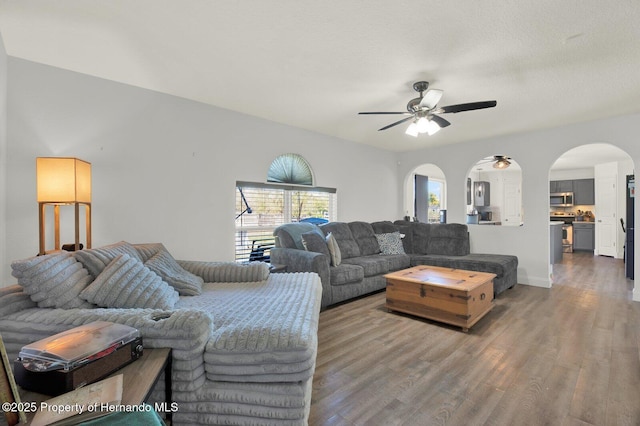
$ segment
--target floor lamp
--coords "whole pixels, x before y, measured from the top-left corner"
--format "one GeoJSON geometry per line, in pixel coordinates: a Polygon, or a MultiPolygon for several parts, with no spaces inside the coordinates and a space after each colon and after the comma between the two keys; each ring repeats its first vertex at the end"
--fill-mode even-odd
{"type": "Polygon", "coordinates": [[[41,157],[36,159],[36,175],[37,197],[39,208],[39,255],[45,254],[45,216],[47,206],[53,206],[54,214],[55,239],[54,246],[55,251],[60,249],[60,205],[73,205],[75,213],[75,239],[74,250],[80,250],[80,226],[79,215],[80,205],[84,205],[86,212],[86,247],[91,249],[91,163],[75,158],[51,157],[41,157]]]}

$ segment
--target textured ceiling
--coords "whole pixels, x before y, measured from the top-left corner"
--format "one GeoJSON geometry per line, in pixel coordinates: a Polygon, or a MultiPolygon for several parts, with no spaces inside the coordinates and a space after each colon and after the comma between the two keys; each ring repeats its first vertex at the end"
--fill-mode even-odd
{"type": "Polygon", "coordinates": [[[0,31],[9,55],[166,93],[360,143],[401,151],[545,128],[640,111],[640,4],[635,0],[622,0],[612,3],[590,0],[508,2],[495,0],[454,2],[416,0],[376,1],[333,0],[321,1],[295,0],[263,1],[125,0],[1,1],[0,6],[0,31]],[[357,116],[357,111],[404,111],[407,102],[417,94],[410,88],[416,80],[425,80],[445,92],[440,105],[496,99],[497,108],[444,115],[453,124],[435,135],[414,138],[404,134],[405,124],[379,133],[376,129],[397,120],[398,116],[357,116]]]}

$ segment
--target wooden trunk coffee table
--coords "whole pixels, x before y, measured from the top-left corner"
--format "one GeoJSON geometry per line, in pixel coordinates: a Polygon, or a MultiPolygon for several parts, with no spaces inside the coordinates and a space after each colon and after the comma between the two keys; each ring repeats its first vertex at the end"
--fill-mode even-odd
{"type": "Polygon", "coordinates": [[[387,280],[386,295],[386,306],[389,310],[401,312],[461,327],[464,332],[468,330],[493,308],[493,280],[496,274],[422,265],[384,275],[387,280]]]}

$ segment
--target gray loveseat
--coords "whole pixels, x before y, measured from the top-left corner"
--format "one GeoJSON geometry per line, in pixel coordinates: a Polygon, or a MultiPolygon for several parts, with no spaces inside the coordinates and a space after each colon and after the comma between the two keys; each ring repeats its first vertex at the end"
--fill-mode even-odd
{"type": "Polygon", "coordinates": [[[385,221],[371,223],[357,221],[349,223],[332,222],[318,226],[306,223],[291,223],[282,225],[273,232],[276,239],[275,247],[271,251],[271,263],[286,265],[289,272],[303,271],[316,273],[320,276],[323,288],[322,308],[356,297],[384,289],[386,285],[384,274],[418,265],[427,265],[494,273],[494,292],[496,296],[517,283],[518,257],[511,255],[471,253],[467,226],[463,224],[430,224],[400,221],[393,222],[385,221]],[[338,264],[332,261],[332,253],[325,251],[322,247],[311,250],[305,248],[304,239],[314,233],[325,236],[331,233],[337,243],[341,258],[338,264]],[[387,247],[384,236],[395,236],[401,240],[401,248],[387,247]]]}
{"type": "MultiPolygon", "coordinates": [[[[12,270],[19,284],[0,288],[0,331],[10,357],[15,360],[21,347],[36,340],[97,320],[126,324],[140,330],[145,348],[172,347],[172,395],[179,408],[173,415],[173,425],[217,424],[238,425],[306,425],[311,403],[312,380],[316,362],[321,286],[318,276],[312,273],[270,274],[266,263],[239,264],[174,260],[162,244],[131,244],[121,243],[74,253],[61,252],[12,262],[12,270]]],[[[163,401],[164,383],[161,378],[152,395],[152,401],[163,401]]]]}

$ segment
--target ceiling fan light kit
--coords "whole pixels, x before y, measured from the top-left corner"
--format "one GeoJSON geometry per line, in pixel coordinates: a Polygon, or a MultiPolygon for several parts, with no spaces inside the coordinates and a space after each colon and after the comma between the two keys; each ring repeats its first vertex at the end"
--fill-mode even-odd
{"type": "Polygon", "coordinates": [[[411,136],[416,137],[420,134],[426,133],[431,136],[436,133],[440,130],[440,126],[434,121],[430,120],[425,117],[420,117],[420,118],[411,123],[405,132],[407,134],[411,136]]]}
{"type": "Polygon", "coordinates": [[[443,91],[438,89],[428,89],[429,83],[425,81],[418,81],[413,84],[413,89],[421,95],[417,98],[411,99],[407,104],[407,112],[361,112],[358,114],[369,115],[380,114],[387,115],[391,115],[395,114],[409,116],[378,129],[380,131],[385,130],[408,121],[413,120],[404,133],[416,137],[423,132],[432,135],[441,129],[450,125],[452,123],[436,114],[453,113],[494,107],[498,104],[495,100],[452,105],[441,107],[437,106],[440,100],[443,95],[443,91]]]}
{"type": "Polygon", "coordinates": [[[406,134],[411,136],[416,137],[420,134],[417,123],[415,121],[413,122],[412,122],[406,130],[405,132],[406,134]]]}
{"type": "MultiPolygon", "coordinates": [[[[503,155],[493,155],[492,157],[488,157],[477,163],[476,166],[489,163],[493,163],[492,167],[496,169],[503,170],[507,168],[511,165],[511,158],[503,155]]],[[[477,170],[482,170],[481,168],[477,170]]]]}
{"type": "Polygon", "coordinates": [[[493,168],[500,169],[505,169],[509,167],[511,163],[508,159],[507,157],[501,156],[494,156],[494,158],[497,161],[493,164],[493,168]]]}

